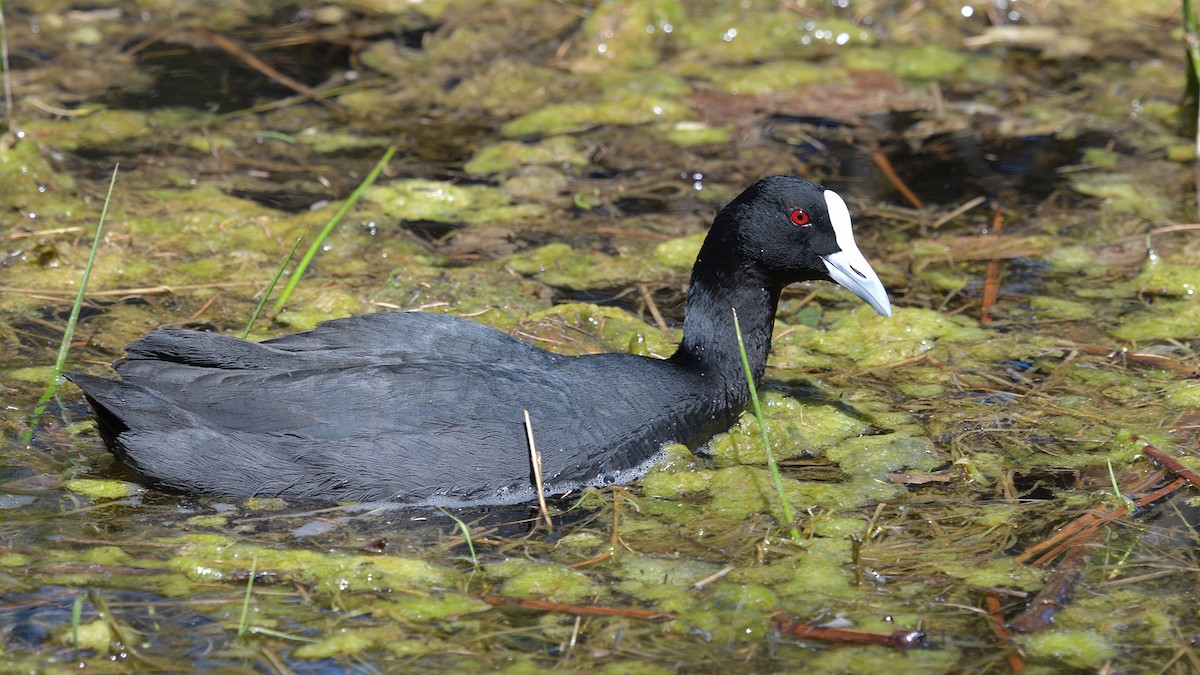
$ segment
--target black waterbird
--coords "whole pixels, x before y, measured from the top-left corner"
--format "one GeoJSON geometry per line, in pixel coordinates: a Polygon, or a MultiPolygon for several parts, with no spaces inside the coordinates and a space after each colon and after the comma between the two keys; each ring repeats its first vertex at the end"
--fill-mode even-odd
{"type": "Polygon", "coordinates": [[[805,179],[776,175],[757,182],[719,212],[695,262],[688,291],[682,342],[673,356],[664,360],[620,353],[560,356],[470,320],[429,313],[379,313],[326,322],[313,330],[256,343],[214,333],[160,329],[126,346],[127,356],[115,365],[120,381],[75,372],[68,377],[83,390],[96,415],[99,432],[117,459],[146,483],[168,491],[231,497],[263,496],[328,501],[388,501],[434,505],[512,504],[535,498],[523,411],[529,410],[547,492],[556,495],[582,486],[631,481],[643,475],[667,442],[702,443],[734,422],[750,397],[731,319],[736,308],[756,383],[765,370],[780,292],[790,282],[832,280],[866,301],[879,314],[890,317],[891,307],[883,286],[855,244],[848,209],[839,195],[805,179]]]}

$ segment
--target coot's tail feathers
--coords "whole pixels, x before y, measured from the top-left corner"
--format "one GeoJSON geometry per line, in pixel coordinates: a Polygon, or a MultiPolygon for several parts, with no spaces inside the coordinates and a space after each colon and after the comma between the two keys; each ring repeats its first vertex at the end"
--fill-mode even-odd
{"type": "Polygon", "coordinates": [[[108,379],[77,372],[71,372],[64,375],[81,388],[95,413],[98,431],[117,459],[140,474],[134,460],[127,455],[127,449],[122,436],[132,430],[168,428],[194,424],[193,416],[165,398],[138,384],[108,379]]]}
{"type": "MultiPolygon", "coordinates": [[[[268,368],[279,365],[282,360],[288,358],[288,353],[269,346],[215,333],[177,329],[157,330],[126,346],[127,358],[120,366],[125,366],[136,361],[149,361],[168,362],[205,368],[215,368],[239,370],[268,368]]],[[[119,366],[118,371],[123,373],[125,368],[119,366]]]]}

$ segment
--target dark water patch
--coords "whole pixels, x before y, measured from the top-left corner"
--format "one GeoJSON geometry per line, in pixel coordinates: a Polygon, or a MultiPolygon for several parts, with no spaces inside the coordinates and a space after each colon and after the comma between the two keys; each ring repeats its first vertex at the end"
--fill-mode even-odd
{"type": "MultiPolygon", "coordinates": [[[[141,110],[176,107],[191,108],[216,113],[245,109],[263,101],[289,97],[297,94],[294,90],[248,65],[242,60],[222,50],[179,43],[158,42],[137,54],[137,66],[153,79],[148,85],[117,91],[106,98],[111,107],[141,110]]],[[[299,44],[262,50],[247,47],[255,56],[285,75],[311,88],[350,68],[350,49],[346,45],[316,41],[307,41],[299,44]]]]}
{"type": "MultiPolygon", "coordinates": [[[[551,300],[556,304],[579,302],[594,304],[599,306],[620,308],[637,315],[650,322],[654,321],[645,300],[638,288],[632,287],[613,287],[581,290],[558,288],[554,289],[551,300]]],[[[668,327],[675,328],[681,326],[684,318],[684,305],[685,295],[678,287],[656,287],[650,286],[648,290],[653,301],[668,327]]]]}
{"type": "Polygon", "coordinates": [[[232,196],[253,201],[264,206],[287,212],[301,212],[309,210],[316,204],[329,200],[331,196],[322,194],[299,191],[269,190],[235,189],[230,192],[232,196]]]}

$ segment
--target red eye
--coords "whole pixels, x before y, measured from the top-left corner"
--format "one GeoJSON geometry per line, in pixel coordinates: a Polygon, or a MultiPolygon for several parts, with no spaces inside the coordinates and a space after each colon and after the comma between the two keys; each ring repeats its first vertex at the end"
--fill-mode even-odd
{"type": "Polygon", "coordinates": [[[798,208],[790,214],[790,220],[794,225],[803,227],[810,225],[810,218],[807,212],[798,208]]]}

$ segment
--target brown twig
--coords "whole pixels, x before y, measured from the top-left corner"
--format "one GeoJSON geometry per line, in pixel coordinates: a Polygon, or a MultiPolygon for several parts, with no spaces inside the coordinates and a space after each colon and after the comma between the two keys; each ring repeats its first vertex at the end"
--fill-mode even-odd
{"type": "Polygon", "coordinates": [[[989,623],[993,633],[1009,647],[1007,658],[1011,672],[1018,674],[1024,672],[1025,666],[1023,659],[1020,654],[1012,644],[1011,634],[1006,627],[1000,602],[996,593],[989,592],[984,596],[985,604],[989,619],[989,623]]]}
{"type": "MultiPolygon", "coordinates": [[[[992,259],[988,261],[985,277],[980,322],[985,325],[991,322],[992,318],[991,313],[998,294],[999,260],[992,259]]],[[[993,211],[992,228],[991,234],[999,236],[1002,226],[1002,214],[998,207],[993,211]]]]}
{"type": "Polygon", "coordinates": [[[1082,578],[1084,565],[1090,552],[1087,546],[1078,545],[1071,548],[1055,570],[1053,575],[1034,599],[1030,602],[1029,607],[1008,625],[1009,629],[1016,632],[1028,633],[1043,630],[1050,625],[1054,615],[1066,602],[1075,584],[1082,578]]]}
{"type": "MultiPolygon", "coordinates": [[[[1142,448],[1143,452],[1162,465],[1174,472],[1182,478],[1190,482],[1195,486],[1200,487],[1200,473],[1184,465],[1174,458],[1167,455],[1152,445],[1147,443],[1142,448]]],[[[1135,435],[1132,439],[1136,442],[1142,440],[1135,435]]]]}
{"type": "Polygon", "coordinates": [[[776,615],[773,623],[776,630],[784,634],[799,638],[814,639],[831,642],[885,646],[900,649],[906,649],[923,646],[926,636],[922,630],[882,632],[822,626],[797,621],[785,614],[776,615]]]}
{"type": "Polygon", "coordinates": [[[334,110],[343,111],[344,107],[337,103],[329,100],[306,85],[282,73],[257,57],[239,42],[230,38],[214,33],[201,26],[197,26],[197,32],[219,48],[242,61],[255,70],[306,97],[318,103],[334,110]]]}
{"type": "Polygon", "coordinates": [[[895,171],[890,161],[884,153],[877,151],[871,155],[874,162],[884,175],[888,182],[904,196],[906,200],[916,208],[920,209],[925,207],[922,200],[916,196],[895,171]]]}
{"type": "Polygon", "coordinates": [[[212,296],[195,312],[189,317],[188,321],[194,321],[207,311],[221,296],[221,292],[219,291],[212,296]]]}
{"type": "Polygon", "coordinates": [[[1192,377],[1200,375],[1200,367],[1189,365],[1158,354],[1138,353],[1132,353],[1120,348],[1111,348],[1100,345],[1079,344],[1067,341],[1059,341],[1060,345],[1091,355],[1104,357],[1110,360],[1120,360],[1124,363],[1169,371],[1185,377],[1192,377]]]}
{"type": "Polygon", "coordinates": [[[646,284],[638,284],[638,289],[641,296],[656,325],[662,330],[667,330],[668,327],[646,284]]]}

